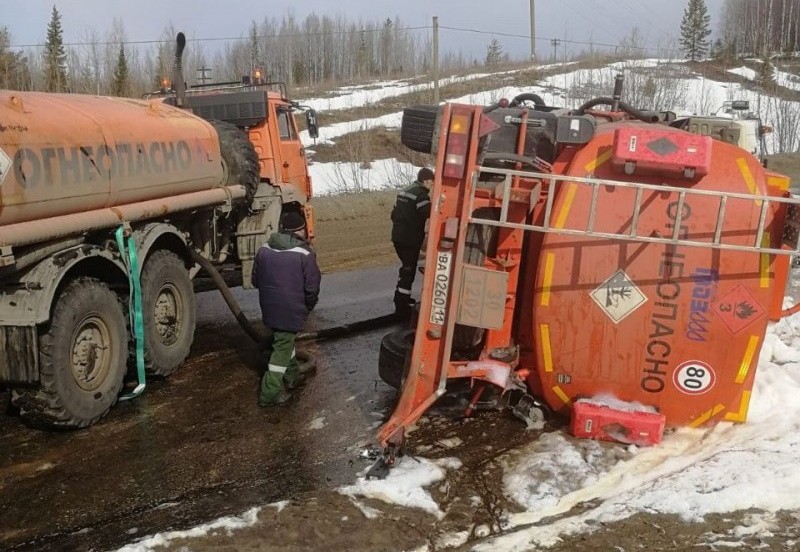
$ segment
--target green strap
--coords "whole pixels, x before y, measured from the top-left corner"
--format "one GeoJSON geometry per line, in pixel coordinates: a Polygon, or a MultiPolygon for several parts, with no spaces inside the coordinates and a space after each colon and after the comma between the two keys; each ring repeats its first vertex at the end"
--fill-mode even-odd
{"type": "Polygon", "coordinates": [[[134,240],[131,235],[126,235],[124,224],[116,230],[116,241],[122,259],[128,270],[130,294],[130,322],[135,342],[138,385],[131,393],[119,397],[119,400],[128,400],[137,397],[145,390],[146,384],[144,353],[144,337],[141,288],[139,264],[134,240]]]}

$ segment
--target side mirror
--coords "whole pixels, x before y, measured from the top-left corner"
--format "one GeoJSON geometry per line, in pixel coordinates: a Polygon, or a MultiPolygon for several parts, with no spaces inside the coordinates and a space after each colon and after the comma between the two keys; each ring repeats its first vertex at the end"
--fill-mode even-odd
{"type": "Polygon", "coordinates": [[[318,138],[319,132],[317,124],[317,117],[315,109],[308,109],[306,112],[306,120],[308,132],[310,137],[314,139],[318,138]]]}

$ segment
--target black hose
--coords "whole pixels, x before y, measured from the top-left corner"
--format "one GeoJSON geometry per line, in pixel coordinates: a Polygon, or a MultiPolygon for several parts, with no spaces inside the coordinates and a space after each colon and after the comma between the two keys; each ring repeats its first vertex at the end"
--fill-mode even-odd
{"type": "Polygon", "coordinates": [[[545,107],[546,105],[543,99],[538,95],[534,93],[523,93],[514,97],[509,104],[509,107],[517,107],[523,102],[528,100],[533,101],[536,107],[545,107]]]}
{"type": "Polygon", "coordinates": [[[482,156],[482,161],[490,160],[518,162],[535,168],[540,168],[540,165],[535,158],[528,157],[518,154],[499,152],[487,152],[482,156]]]}
{"type": "Polygon", "coordinates": [[[366,320],[364,320],[311,332],[304,332],[297,335],[296,340],[311,340],[330,339],[340,337],[357,332],[372,330],[397,323],[398,319],[395,314],[389,314],[366,320]]]}
{"type": "Polygon", "coordinates": [[[222,277],[211,262],[194,249],[190,247],[190,252],[192,259],[206,271],[219,290],[223,298],[237,321],[250,338],[257,343],[262,344],[268,339],[268,335],[251,324],[245,315],[222,277]]]}
{"type": "MultiPolygon", "coordinates": [[[[258,344],[263,345],[269,337],[267,333],[250,323],[222,277],[211,262],[194,249],[190,249],[192,259],[206,271],[221,293],[223,298],[237,321],[250,338],[258,344]]],[[[398,322],[396,315],[391,314],[315,331],[299,333],[295,339],[299,341],[331,339],[363,331],[375,329],[398,322]]],[[[306,354],[309,362],[313,360],[306,354]]]]}
{"type": "MultiPolygon", "coordinates": [[[[652,113],[647,113],[631,106],[619,100],[619,108],[630,115],[639,120],[650,123],[654,123],[659,121],[658,115],[652,113]]],[[[598,105],[606,105],[613,106],[615,102],[613,98],[605,97],[598,97],[585,103],[576,110],[577,115],[583,115],[585,111],[598,105]]]]}

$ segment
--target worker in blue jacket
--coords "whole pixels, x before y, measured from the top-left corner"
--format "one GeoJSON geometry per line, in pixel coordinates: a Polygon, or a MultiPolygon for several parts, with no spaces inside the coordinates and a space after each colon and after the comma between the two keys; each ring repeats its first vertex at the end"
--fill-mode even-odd
{"type": "Polygon", "coordinates": [[[272,350],[267,371],[262,378],[258,405],[269,406],[283,404],[291,398],[290,391],[298,386],[301,378],[295,352],[295,336],[303,328],[308,315],[314,308],[318,301],[321,277],[315,253],[306,239],[305,217],[297,210],[287,210],[281,215],[279,232],[273,233],[256,254],[251,281],[259,291],[259,300],[264,324],[272,330],[270,345],[272,350]]]}

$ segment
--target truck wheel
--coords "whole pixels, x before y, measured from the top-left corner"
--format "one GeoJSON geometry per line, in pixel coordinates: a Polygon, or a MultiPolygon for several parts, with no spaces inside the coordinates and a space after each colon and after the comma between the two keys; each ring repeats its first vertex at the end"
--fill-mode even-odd
{"type": "Polygon", "coordinates": [[[145,344],[145,365],[148,373],[164,377],[169,375],[184,362],[189,353],[194,335],[196,319],[196,304],[192,284],[184,263],[178,255],[168,250],[158,250],[148,257],[142,270],[141,279],[145,344]]]}
{"type": "Polygon", "coordinates": [[[225,185],[233,185],[240,184],[246,187],[246,201],[249,206],[256,192],[260,179],[260,172],[259,159],[253,145],[250,141],[246,132],[232,124],[216,120],[210,122],[218,134],[222,158],[228,170],[228,179],[225,185]]]}
{"type": "Polygon", "coordinates": [[[424,153],[434,153],[434,137],[436,134],[436,127],[439,111],[439,107],[434,105],[419,105],[404,109],[402,118],[401,129],[401,143],[413,150],[424,153]]]}
{"type": "Polygon", "coordinates": [[[404,329],[386,334],[381,341],[378,364],[380,378],[387,384],[396,389],[400,389],[404,382],[407,373],[411,351],[414,340],[414,329],[404,329]]]}
{"type": "Polygon", "coordinates": [[[126,370],[128,339],[125,314],[118,298],[105,284],[95,279],[86,277],[75,280],[66,286],[57,301],[49,324],[39,338],[40,388],[35,390],[14,390],[11,401],[19,409],[22,420],[35,427],[78,428],[89,426],[105,415],[117,399],[126,370]]]}

